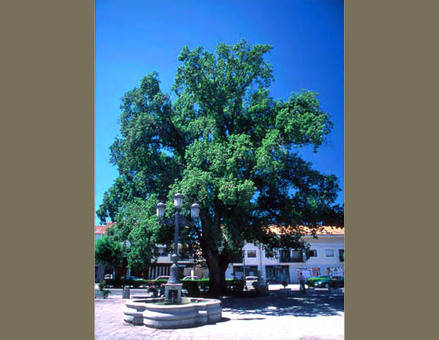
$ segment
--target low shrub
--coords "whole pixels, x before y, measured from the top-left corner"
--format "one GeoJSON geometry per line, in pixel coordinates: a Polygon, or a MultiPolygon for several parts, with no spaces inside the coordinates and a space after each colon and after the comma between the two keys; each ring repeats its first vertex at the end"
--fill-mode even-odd
{"type": "Polygon", "coordinates": [[[111,292],[110,290],[104,289],[102,290],[103,296],[103,298],[106,299],[111,292]]]}
{"type": "Polygon", "coordinates": [[[120,288],[122,287],[123,283],[123,281],[121,280],[108,279],[106,280],[102,280],[105,281],[105,287],[120,288]]]}
{"type": "Polygon", "coordinates": [[[118,288],[123,288],[123,286],[127,286],[135,288],[138,288],[143,285],[143,286],[147,284],[148,280],[126,280],[121,278],[116,280],[112,279],[108,279],[104,281],[106,281],[105,287],[118,288]]]}
{"type": "MultiPolygon", "coordinates": [[[[160,289],[167,281],[166,279],[152,280],[145,280],[106,280],[105,287],[121,288],[125,285],[131,286],[135,288],[142,286],[146,288],[151,292],[155,291],[159,291],[160,289]]],[[[182,288],[187,290],[189,296],[193,296],[195,297],[200,296],[201,291],[205,292],[209,290],[209,285],[210,281],[209,278],[203,278],[201,279],[185,279],[181,280],[182,284],[183,284],[182,288]]],[[[233,294],[242,292],[246,283],[242,280],[236,279],[226,279],[226,288],[228,292],[233,294]]]]}
{"type": "Polygon", "coordinates": [[[160,284],[167,283],[168,280],[166,279],[158,279],[154,281],[155,283],[160,284]]]}
{"type": "Polygon", "coordinates": [[[139,288],[141,286],[145,286],[147,285],[149,281],[144,279],[139,279],[135,280],[127,280],[125,284],[131,286],[135,288],[139,288]]]}
{"type": "Polygon", "coordinates": [[[199,280],[199,284],[200,288],[203,292],[208,291],[210,286],[209,284],[210,282],[209,283],[209,278],[203,278],[199,280]]]}
{"type": "Polygon", "coordinates": [[[103,298],[106,299],[111,292],[110,290],[105,289],[105,288],[107,284],[106,280],[101,280],[98,285],[99,290],[102,294],[103,298]]]}
{"type": "Polygon", "coordinates": [[[100,291],[103,291],[104,289],[107,285],[107,284],[106,280],[101,280],[98,285],[100,291]]]}

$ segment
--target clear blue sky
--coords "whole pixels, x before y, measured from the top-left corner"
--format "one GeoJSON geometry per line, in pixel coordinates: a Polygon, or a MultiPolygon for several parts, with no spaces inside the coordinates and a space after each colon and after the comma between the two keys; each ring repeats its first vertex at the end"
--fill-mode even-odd
{"type": "MultiPolygon", "coordinates": [[[[334,126],[327,143],[316,154],[306,149],[302,151],[304,158],[312,162],[315,168],[324,173],[334,174],[339,178],[342,189],[338,199],[339,204],[344,201],[344,17],[342,0],[249,0],[231,1],[219,0],[189,1],[184,0],[124,1],[96,0],[95,55],[95,210],[99,207],[104,193],[112,184],[117,175],[117,170],[109,162],[109,147],[119,133],[120,99],[125,92],[138,85],[142,77],[153,71],[158,71],[162,90],[169,93],[178,64],[177,56],[184,45],[192,49],[200,45],[212,51],[220,41],[231,45],[244,38],[251,43],[265,43],[274,46],[267,59],[273,64],[275,80],[271,88],[271,95],[275,98],[287,99],[292,91],[308,88],[318,93],[323,110],[330,113],[334,126]]],[[[100,223],[96,216],[95,223],[100,223]]]]}

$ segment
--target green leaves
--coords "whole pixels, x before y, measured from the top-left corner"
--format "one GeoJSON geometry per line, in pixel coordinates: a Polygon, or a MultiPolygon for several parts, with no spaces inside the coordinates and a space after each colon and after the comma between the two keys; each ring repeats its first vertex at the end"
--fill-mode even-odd
{"type": "Polygon", "coordinates": [[[227,140],[223,140],[207,141],[209,140],[195,141],[187,150],[186,157],[187,171],[184,172],[179,186],[183,191],[191,196],[207,208],[212,200],[216,199],[226,206],[247,206],[256,189],[255,185],[251,180],[247,178],[248,172],[255,160],[255,156],[249,135],[231,135],[227,140]]]}
{"type": "MultiPolygon", "coordinates": [[[[280,170],[282,170],[286,164],[282,157],[282,156],[287,154],[287,152],[283,146],[283,142],[279,130],[273,129],[268,131],[263,139],[260,147],[256,149],[256,164],[254,168],[254,173],[260,176],[265,176],[263,175],[272,176],[278,174],[280,170]]],[[[274,180],[275,178],[271,178],[274,180]]]]}
{"type": "Polygon", "coordinates": [[[127,255],[127,263],[129,267],[139,270],[144,270],[155,259],[154,252],[156,244],[167,243],[172,233],[171,228],[165,228],[160,225],[155,215],[155,211],[158,200],[156,196],[152,195],[149,199],[145,200],[136,198],[131,202],[123,204],[119,209],[115,219],[116,226],[112,237],[120,242],[129,241],[130,246],[123,249],[127,255]]]}
{"type": "Polygon", "coordinates": [[[332,127],[332,123],[329,119],[329,115],[321,111],[317,96],[313,91],[304,91],[292,95],[287,102],[278,102],[278,112],[275,119],[275,126],[280,132],[286,143],[296,146],[301,146],[309,144],[314,145],[315,149],[322,144],[324,137],[329,134],[332,127]]]}
{"type": "Polygon", "coordinates": [[[242,41],[232,46],[224,44],[219,44],[216,51],[216,56],[200,47],[190,51],[186,46],[178,58],[184,64],[178,68],[173,89],[179,97],[184,96],[191,99],[199,108],[197,113],[203,117],[210,117],[209,122],[215,122],[214,131],[210,131],[214,137],[223,138],[228,134],[239,132],[239,127],[233,123],[242,113],[244,99],[254,85],[269,86],[272,80],[272,68],[262,57],[272,48],[267,45],[258,45],[250,46],[246,41],[242,41]]]}
{"type": "Polygon", "coordinates": [[[218,199],[224,203],[222,204],[237,207],[248,207],[251,199],[256,191],[256,187],[254,183],[250,180],[240,180],[231,176],[228,178],[223,178],[219,179],[218,184],[218,199]]]}
{"type": "Polygon", "coordinates": [[[118,241],[112,237],[104,235],[97,240],[95,247],[95,255],[96,261],[111,266],[118,266],[122,264],[123,258],[123,248],[122,243],[118,241]]]}

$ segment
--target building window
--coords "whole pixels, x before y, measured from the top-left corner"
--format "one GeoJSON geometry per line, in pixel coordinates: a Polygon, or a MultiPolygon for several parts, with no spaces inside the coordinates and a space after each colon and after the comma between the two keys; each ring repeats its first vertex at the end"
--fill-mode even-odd
{"type": "Polygon", "coordinates": [[[326,249],[325,251],[326,257],[334,257],[334,250],[332,249],[326,249]]]}
{"type": "Polygon", "coordinates": [[[258,271],[257,266],[233,266],[233,276],[238,279],[243,277],[244,276],[256,276],[258,271]],[[244,273],[245,270],[245,275],[244,273]]]}
{"type": "Polygon", "coordinates": [[[247,250],[247,257],[250,258],[256,258],[256,250],[247,250]]]}
{"type": "Polygon", "coordinates": [[[275,254],[274,250],[272,250],[266,249],[265,252],[265,257],[268,258],[272,258],[276,255],[275,254]]]}
{"type": "Polygon", "coordinates": [[[309,253],[309,257],[317,257],[317,251],[316,249],[313,249],[309,250],[308,255],[309,253]]]}
{"type": "Polygon", "coordinates": [[[288,249],[281,249],[279,253],[280,261],[281,262],[291,262],[290,250],[288,249]]]}
{"type": "Polygon", "coordinates": [[[339,258],[340,262],[344,262],[344,249],[340,249],[338,250],[339,254],[339,258]]]}
{"type": "Polygon", "coordinates": [[[303,262],[303,254],[302,250],[294,250],[290,251],[289,249],[283,249],[281,250],[280,251],[280,262],[303,262]]]}
{"type": "Polygon", "coordinates": [[[303,254],[302,250],[294,250],[292,251],[291,262],[303,262],[303,254]]]}

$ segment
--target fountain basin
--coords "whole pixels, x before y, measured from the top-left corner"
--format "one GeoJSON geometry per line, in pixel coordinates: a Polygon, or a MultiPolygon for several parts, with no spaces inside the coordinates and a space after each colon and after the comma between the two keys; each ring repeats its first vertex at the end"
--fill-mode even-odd
{"type": "Polygon", "coordinates": [[[221,320],[222,309],[220,300],[213,299],[182,297],[182,304],[165,304],[164,298],[155,298],[133,297],[134,298],[126,302],[124,313],[124,321],[136,325],[144,325],[148,327],[160,329],[169,329],[193,327],[217,322],[221,320]]]}

